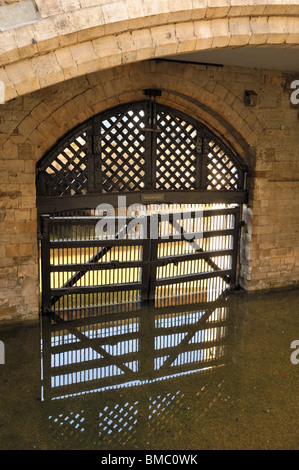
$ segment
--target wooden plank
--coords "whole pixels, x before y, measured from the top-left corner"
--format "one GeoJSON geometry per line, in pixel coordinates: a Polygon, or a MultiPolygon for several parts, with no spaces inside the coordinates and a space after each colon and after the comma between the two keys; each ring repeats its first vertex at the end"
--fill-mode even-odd
{"type": "Polygon", "coordinates": [[[150,219],[148,216],[147,221],[147,238],[144,242],[142,246],[142,262],[143,264],[141,276],[142,277],[141,300],[144,301],[148,300],[149,294],[149,288],[151,280],[150,279],[150,273],[151,251],[151,241],[149,236],[150,232],[150,219]]]}
{"type": "Polygon", "coordinates": [[[159,239],[159,243],[162,244],[178,241],[185,241],[191,243],[195,241],[197,235],[199,239],[206,239],[211,237],[222,236],[234,235],[235,233],[235,229],[223,229],[221,230],[209,230],[202,232],[194,232],[195,237],[191,239],[185,238],[184,239],[184,234],[169,235],[167,238],[163,238],[159,239]]]}
{"type": "Polygon", "coordinates": [[[141,261],[126,261],[122,262],[118,261],[113,261],[109,262],[104,262],[98,263],[96,262],[88,264],[80,263],[82,264],[78,264],[50,265],[50,272],[70,272],[75,270],[79,271],[83,275],[88,272],[93,271],[97,271],[109,269],[131,268],[142,267],[144,263],[141,261]]]}
{"type": "Polygon", "coordinates": [[[226,276],[228,277],[233,273],[231,268],[230,270],[222,270],[210,272],[201,273],[197,274],[192,274],[181,276],[175,276],[171,278],[167,278],[159,279],[156,280],[156,286],[160,286],[179,283],[184,282],[201,280],[202,279],[206,279],[214,277],[220,277],[224,278],[226,276]]]}
{"type": "Polygon", "coordinates": [[[121,240],[116,239],[114,240],[110,239],[104,240],[100,239],[90,240],[76,240],[72,239],[72,240],[57,241],[55,240],[50,242],[50,248],[69,248],[92,247],[102,247],[100,248],[106,247],[110,249],[114,246],[121,247],[125,246],[129,246],[142,245],[144,240],[140,239],[119,239],[121,240]]]}
{"type": "Polygon", "coordinates": [[[50,277],[50,260],[49,225],[50,217],[45,215],[42,219],[42,231],[41,246],[41,250],[42,282],[42,313],[45,314],[51,309],[51,300],[50,277]]]}
{"type": "Polygon", "coordinates": [[[54,298],[59,297],[66,295],[86,294],[90,293],[113,292],[118,292],[136,290],[141,290],[141,283],[129,283],[127,284],[101,285],[102,286],[83,286],[85,287],[79,286],[65,287],[55,288],[51,289],[51,293],[53,294],[54,298]]]}
{"type": "Polygon", "coordinates": [[[173,255],[165,257],[160,257],[156,260],[154,260],[151,262],[157,266],[163,266],[167,264],[174,263],[179,263],[181,262],[202,259],[208,259],[212,257],[225,256],[231,256],[235,253],[233,249],[227,249],[229,250],[208,251],[204,251],[196,253],[192,253],[184,255],[173,255]]]}
{"type": "Polygon", "coordinates": [[[163,194],[163,202],[167,203],[196,204],[229,204],[233,203],[238,204],[246,204],[248,201],[248,192],[245,190],[223,190],[219,191],[215,190],[187,190],[181,191],[172,190],[168,191],[137,191],[116,193],[103,193],[84,195],[80,195],[57,197],[45,197],[41,196],[37,197],[37,208],[38,214],[45,214],[49,213],[53,214],[62,211],[86,209],[94,209],[100,204],[105,203],[110,204],[114,207],[118,207],[118,195],[126,196],[127,205],[138,203],[142,204],[146,196],[146,203],[157,203],[157,194],[163,194]]]}

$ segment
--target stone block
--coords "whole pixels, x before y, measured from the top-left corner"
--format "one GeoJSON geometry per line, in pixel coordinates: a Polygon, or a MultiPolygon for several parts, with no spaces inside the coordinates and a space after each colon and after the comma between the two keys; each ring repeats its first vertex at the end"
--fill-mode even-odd
{"type": "Polygon", "coordinates": [[[35,0],[38,7],[38,11],[39,11],[42,18],[45,18],[57,15],[63,11],[63,3],[65,3],[69,1],[70,0],[53,0],[45,2],[44,0],[35,0]]]}
{"type": "Polygon", "coordinates": [[[5,69],[8,77],[11,82],[15,87],[18,94],[24,94],[40,87],[38,79],[33,69],[32,64],[29,60],[25,60],[20,62],[12,64],[7,65],[5,69]]]}
{"type": "Polygon", "coordinates": [[[23,243],[19,243],[21,244],[7,244],[5,248],[5,251],[6,257],[10,258],[29,257],[31,256],[33,252],[32,245],[28,243],[27,244],[23,243]]]}

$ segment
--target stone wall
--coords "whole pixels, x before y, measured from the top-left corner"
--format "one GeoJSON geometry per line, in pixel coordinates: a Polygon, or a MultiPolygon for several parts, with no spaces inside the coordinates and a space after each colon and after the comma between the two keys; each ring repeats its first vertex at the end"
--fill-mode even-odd
{"type": "Polygon", "coordinates": [[[35,194],[35,165],[47,149],[69,130],[93,115],[118,104],[143,99],[143,88],[160,88],[163,92],[160,101],[181,110],[205,123],[237,150],[249,167],[248,184],[250,195],[249,205],[244,210],[246,225],[242,230],[241,268],[240,279],[243,286],[249,290],[297,285],[299,278],[299,205],[298,112],[290,102],[289,82],[293,78],[277,72],[231,67],[219,67],[169,63],[157,60],[121,66],[76,78],[20,97],[0,106],[1,131],[0,143],[0,319],[14,319],[37,318],[39,305],[37,226],[35,194]],[[259,95],[256,107],[245,107],[243,100],[245,90],[253,90],[259,95]]]}

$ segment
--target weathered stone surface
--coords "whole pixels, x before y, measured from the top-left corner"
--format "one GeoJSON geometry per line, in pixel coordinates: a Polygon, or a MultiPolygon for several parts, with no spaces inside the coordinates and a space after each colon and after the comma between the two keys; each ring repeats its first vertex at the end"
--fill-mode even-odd
{"type": "Polygon", "coordinates": [[[25,24],[34,22],[39,20],[40,16],[36,8],[34,0],[21,0],[13,2],[7,2],[4,4],[0,5],[0,31],[1,31],[15,27],[19,27],[25,24]]]}

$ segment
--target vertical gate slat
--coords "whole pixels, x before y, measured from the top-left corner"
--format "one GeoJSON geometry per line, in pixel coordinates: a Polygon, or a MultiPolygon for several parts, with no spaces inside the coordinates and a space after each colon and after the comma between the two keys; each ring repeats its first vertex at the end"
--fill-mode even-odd
{"type": "Polygon", "coordinates": [[[42,218],[42,227],[41,250],[42,274],[42,312],[45,313],[49,312],[51,309],[51,294],[50,275],[51,277],[50,270],[50,216],[45,214],[42,218]]]}
{"type": "Polygon", "coordinates": [[[150,280],[150,276],[151,248],[151,242],[149,234],[150,232],[150,218],[148,215],[146,220],[147,226],[147,231],[146,235],[143,240],[142,249],[142,270],[141,277],[142,275],[141,296],[141,301],[146,301],[148,300],[150,280]]]}

